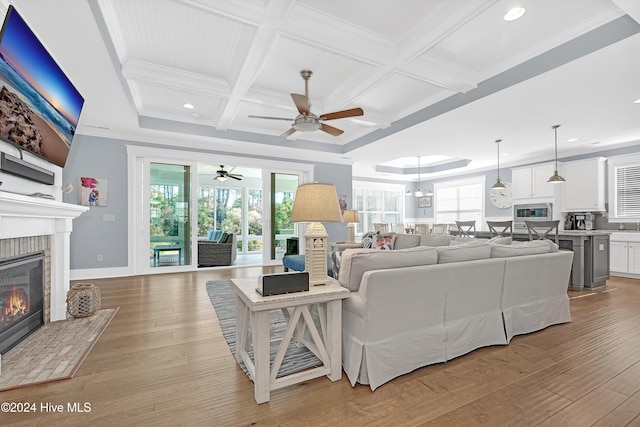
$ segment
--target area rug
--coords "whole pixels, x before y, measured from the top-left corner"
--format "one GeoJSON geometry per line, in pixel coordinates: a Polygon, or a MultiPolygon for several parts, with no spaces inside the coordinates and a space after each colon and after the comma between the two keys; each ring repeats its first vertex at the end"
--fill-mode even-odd
{"type": "MultiPolygon", "coordinates": [[[[224,336],[231,350],[232,354],[236,355],[236,294],[230,280],[207,281],[206,286],[207,292],[218,317],[224,336]]],[[[286,375],[315,367],[322,366],[322,362],[309,350],[303,346],[298,347],[293,341],[288,347],[277,377],[281,377],[286,375]]],[[[280,310],[272,310],[270,314],[270,330],[271,340],[281,338],[284,334],[287,323],[280,310]]],[[[270,347],[270,358],[272,364],[278,349],[278,342],[270,347]]],[[[238,362],[243,371],[248,375],[247,369],[243,362],[238,362]]],[[[249,355],[253,361],[253,352],[249,350],[249,355]]]]}
{"type": "Polygon", "coordinates": [[[76,318],[47,323],[2,356],[0,378],[0,391],[35,384],[70,378],[74,376],[84,360],[117,312],[118,308],[98,310],[94,315],[83,318],[76,318]]]}

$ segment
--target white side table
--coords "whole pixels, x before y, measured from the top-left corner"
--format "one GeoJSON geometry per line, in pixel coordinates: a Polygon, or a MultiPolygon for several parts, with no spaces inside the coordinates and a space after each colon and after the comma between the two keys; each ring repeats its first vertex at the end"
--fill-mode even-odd
{"type": "Polygon", "coordinates": [[[256,402],[260,404],[270,400],[270,391],[325,375],[332,381],[340,380],[342,375],[341,350],[341,305],[342,299],[349,297],[350,291],[342,287],[332,278],[327,285],[311,287],[309,291],[262,297],[255,289],[258,284],[257,278],[247,279],[231,279],[237,294],[236,315],[236,360],[244,362],[254,383],[254,394],[256,402]],[[276,378],[288,346],[293,338],[308,348],[323,362],[322,366],[276,378]],[[272,366],[270,366],[270,335],[269,314],[271,310],[281,310],[287,320],[287,327],[281,341],[272,366]],[[308,309],[317,303],[321,326],[321,332],[317,329],[308,309]],[[247,346],[253,344],[254,360],[248,355],[247,346]],[[247,339],[251,330],[251,342],[247,339]]]}

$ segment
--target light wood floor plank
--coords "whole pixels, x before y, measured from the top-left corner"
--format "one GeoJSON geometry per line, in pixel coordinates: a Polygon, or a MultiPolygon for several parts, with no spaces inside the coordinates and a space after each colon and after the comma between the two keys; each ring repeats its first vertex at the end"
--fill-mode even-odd
{"type": "MultiPolygon", "coordinates": [[[[282,271],[281,267],[208,270],[185,273],[92,280],[101,289],[102,306],[121,308],[73,379],[3,392],[1,401],[45,403],[91,402],[90,413],[46,413],[0,414],[0,426],[173,426],[177,425],[212,426],[420,426],[529,426],[533,425],[604,426],[640,425],[640,308],[640,279],[612,278],[603,292],[571,300],[573,322],[514,338],[509,345],[484,348],[446,363],[425,367],[387,383],[373,392],[366,386],[351,387],[346,378],[334,383],[325,378],[319,378],[273,392],[270,402],[257,406],[253,396],[253,384],[239,368],[222,335],[218,319],[205,290],[205,281],[235,277],[255,277],[260,273],[282,271]]],[[[570,292],[569,296],[580,296],[591,292],[570,292]]]]}

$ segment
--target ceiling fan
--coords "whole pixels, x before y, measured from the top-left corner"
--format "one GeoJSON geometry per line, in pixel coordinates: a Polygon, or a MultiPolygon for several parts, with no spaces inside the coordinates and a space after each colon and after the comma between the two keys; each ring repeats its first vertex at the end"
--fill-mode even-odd
{"type": "Polygon", "coordinates": [[[224,170],[224,165],[220,165],[220,170],[216,171],[216,176],[212,179],[224,182],[225,181],[229,178],[231,178],[237,180],[242,180],[243,176],[243,175],[239,174],[235,174],[231,173],[235,167],[229,171],[224,170]]]}
{"type": "Polygon", "coordinates": [[[303,70],[299,72],[305,83],[305,95],[295,94],[290,94],[300,114],[294,119],[275,117],[249,115],[250,118],[255,118],[293,121],[292,127],[280,136],[288,137],[296,131],[305,132],[315,131],[319,129],[334,136],[340,135],[344,131],[323,123],[324,121],[350,117],[361,116],[364,114],[362,108],[356,108],[318,115],[311,112],[311,105],[308,93],[308,80],[312,75],[312,71],[308,70],[303,70]]]}

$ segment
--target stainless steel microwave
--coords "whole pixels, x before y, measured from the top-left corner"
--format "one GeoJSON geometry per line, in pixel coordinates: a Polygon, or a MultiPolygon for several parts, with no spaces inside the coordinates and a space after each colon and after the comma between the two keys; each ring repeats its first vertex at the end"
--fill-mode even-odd
{"type": "Polygon", "coordinates": [[[533,204],[517,204],[513,206],[514,212],[514,228],[521,229],[526,229],[525,220],[529,220],[548,221],[553,219],[552,203],[537,203],[533,204]]]}

